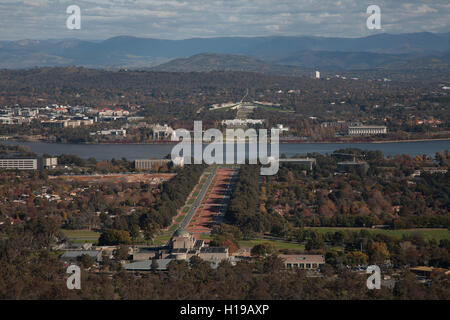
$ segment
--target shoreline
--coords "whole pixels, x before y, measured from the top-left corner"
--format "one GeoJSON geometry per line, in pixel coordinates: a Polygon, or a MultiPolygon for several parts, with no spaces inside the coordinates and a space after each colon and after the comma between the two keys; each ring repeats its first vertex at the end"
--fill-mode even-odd
{"type": "MultiPolygon", "coordinates": [[[[330,140],[324,141],[316,141],[294,140],[280,140],[280,144],[378,144],[401,143],[423,142],[442,141],[450,141],[450,137],[448,138],[422,139],[393,140],[369,141],[334,141],[330,140]]],[[[68,143],[54,142],[42,140],[26,140],[8,139],[6,140],[1,140],[0,143],[3,142],[32,143],[38,143],[38,142],[50,144],[80,145],[170,145],[177,144],[182,141],[172,141],[150,142],[145,142],[141,143],[137,142],[113,142],[91,143],[68,143]]],[[[242,141],[237,142],[242,144],[242,141]]],[[[204,144],[208,144],[205,141],[204,144]]]]}
{"type": "Polygon", "coordinates": [[[309,141],[291,140],[293,141],[285,140],[280,140],[280,143],[287,144],[293,144],[291,143],[300,144],[300,143],[307,144],[371,144],[398,143],[417,142],[440,141],[450,141],[450,137],[448,138],[425,139],[418,139],[396,140],[392,140],[370,141],[329,141],[331,140],[325,141],[309,141]]]}
{"type": "MultiPolygon", "coordinates": [[[[351,141],[341,140],[326,140],[314,141],[299,139],[279,139],[279,144],[379,144],[396,143],[417,142],[440,141],[450,141],[450,137],[446,138],[428,138],[416,139],[394,140],[372,140],[368,141],[358,140],[351,141]]],[[[58,142],[36,139],[25,140],[15,139],[0,139],[0,144],[3,142],[15,142],[19,143],[23,142],[28,143],[36,143],[38,142],[52,144],[79,145],[171,145],[180,143],[182,141],[161,140],[157,141],[141,142],[121,141],[113,142],[87,143],[70,143],[58,142]]],[[[232,142],[230,141],[224,140],[223,143],[232,142]]],[[[249,143],[247,138],[244,143],[249,143]]],[[[238,141],[238,143],[242,143],[243,141],[238,141]]],[[[207,142],[203,142],[203,144],[208,144],[207,142]]],[[[267,142],[270,143],[270,140],[267,142]]]]}

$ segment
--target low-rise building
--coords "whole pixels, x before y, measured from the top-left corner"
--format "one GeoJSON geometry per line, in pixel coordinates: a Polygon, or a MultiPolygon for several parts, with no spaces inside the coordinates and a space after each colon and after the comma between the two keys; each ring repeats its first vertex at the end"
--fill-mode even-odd
{"type": "Polygon", "coordinates": [[[77,260],[83,256],[83,255],[87,255],[94,259],[97,262],[101,262],[102,258],[102,252],[99,250],[69,250],[64,252],[64,253],[60,258],[66,261],[70,261],[77,260]]]}
{"type": "Polygon", "coordinates": [[[16,157],[14,158],[0,158],[0,169],[19,170],[37,170],[38,168],[38,159],[36,158],[24,158],[16,157]]]}
{"type": "Polygon", "coordinates": [[[108,130],[102,130],[94,132],[91,132],[90,135],[95,136],[93,135],[110,136],[115,136],[126,137],[127,132],[126,129],[112,129],[108,130]]]}
{"type": "Polygon", "coordinates": [[[155,166],[162,166],[166,164],[168,165],[172,165],[175,167],[183,167],[184,165],[184,158],[182,157],[177,157],[172,160],[170,159],[137,159],[134,161],[134,165],[136,169],[145,170],[153,170],[155,166]]]}
{"type": "Polygon", "coordinates": [[[41,125],[45,127],[62,128],[70,127],[73,128],[80,127],[81,125],[88,126],[93,124],[95,120],[91,119],[84,119],[78,120],[67,119],[63,120],[49,120],[41,121],[41,125]]]}
{"type": "Polygon", "coordinates": [[[7,125],[15,124],[19,124],[26,123],[30,122],[30,119],[19,116],[14,117],[12,116],[1,116],[0,119],[0,123],[3,124],[9,124],[7,125]]]}
{"type": "Polygon", "coordinates": [[[57,159],[56,157],[53,157],[49,158],[42,158],[41,162],[42,164],[42,168],[49,169],[55,168],[56,167],[58,163],[57,164],[57,159]]]}
{"type": "Polygon", "coordinates": [[[450,270],[442,268],[438,268],[425,266],[417,266],[415,267],[411,267],[409,270],[413,273],[420,277],[424,278],[429,279],[433,273],[437,274],[441,274],[450,275],[450,270]]]}
{"type": "Polygon", "coordinates": [[[280,165],[285,164],[294,164],[303,165],[307,166],[311,171],[314,165],[316,164],[316,159],[314,158],[290,158],[284,159],[280,158],[279,161],[280,165]]]}
{"type": "Polygon", "coordinates": [[[173,138],[173,136],[175,132],[171,127],[166,124],[165,124],[162,126],[158,124],[152,126],[153,138],[153,140],[163,140],[171,138],[173,138]]]}
{"type": "Polygon", "coordinates": [[[156,265],[156,270],[160,271],[167,270],[168,264],[174,259],[158,259],[152,260],[154,259],[150,260],[146,260],[138,261],[126,264],[123,265],[123,268],[128,271],[148,271],[152,270],[152,264],[155,263],[156,265]]]}
{"type": "Polygon", "coordinates": [[[387,132],[387,127],[385,126],[351,126],[349,127],[348,128],[348,134],[351,135],[371,135],[386,134],[387,132]]]}
{"type": "Polygon", "coordinates": [[[149,247],[151,248],[137,248],[133,253],[133,261],[143,261],[153,259],[157,257],[158,255],[158,248],[153,248],[149,247]]]}
{"type": "Polygon", "coordinates": [[[202,247],[198,255],[201,259],[209,261],[220,261],[228,259],[229,255],[228,248],[224,247],[202,247]]]}
{"type": "Polygon", "coordinates": [[[229,126],[238,126],[257,125],[261,125],[263,124],[265,120],[261,119],[231,119],[227,120],[222,120],[222,125],[229,126]]]}
{"type": "Polygon", "coordinates": [[[317,270],[325,264],[325,260],[323,255],[278,255],[283,260],[284,264],[287,269],[292,269],[313,270],[317,270]]]}
{"type": "Polygon", "coordinates": [[[134,165],[136,169],[145,170],[153,170],[155,166],[161,166],[165,164],[168,164],[172,161],[169,159],[137,159],[134,161],[134,165]]]}
{"type": "Polygon", "coordinates": [[[4,157],[0,158],[0,169],[15,170],[30,170],[47,169],[56,167],[57,163],[57,158],[51,157],[53,158],[45,158],[23,157],[18,156],[16,157],[4,157]]]}

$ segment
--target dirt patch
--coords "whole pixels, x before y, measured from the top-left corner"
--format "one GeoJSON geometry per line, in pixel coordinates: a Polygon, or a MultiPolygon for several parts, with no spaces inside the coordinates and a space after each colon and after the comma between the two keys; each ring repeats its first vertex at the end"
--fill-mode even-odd
{"type": "Polygon", "coordinates": [[[166,181],[171,179],[176,174],[156,174],[140,173],[138,174],[116,174],[94,175],[76,175],[54,176],[50,176],[49,179],[58,179],[70,182],[97,183],[115,183],[119,182],[124,183],[140,183],[159,184],[166,181]]]}

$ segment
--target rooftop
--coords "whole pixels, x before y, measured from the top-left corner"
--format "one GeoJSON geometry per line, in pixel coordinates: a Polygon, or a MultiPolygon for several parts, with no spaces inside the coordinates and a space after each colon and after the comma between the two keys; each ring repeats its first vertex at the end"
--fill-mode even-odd
{"type": "Polygon", "coordinates": [[[101,251],[97,250],[71,250],[69,251],[65,251],[65,253],[60,257],[62,258],[71,259],[81,257],[82,255],[86,255],[96,258],[101,254],[101,251]]]}
{"type": "Polygon", "coordinates": [[[227,248],[221,247],[204,247],[200,249],[200,253],[225,253],[227,252],[227,248]]]}
{"type": "Polygon", "coordinates": [[[186,230],[184,228],[180,228],[178,229],[174,232],[173,237],[189,237],[190,235],[190,233],[186,230]]]}
{"type": "Polygon", "coordinates": [[[375,129],[382,128],[386,128],[386,126],[384,125],[362,125],[360,126],[350,126],[347,128],[351,129],[355,128],[356,129],[371,129],[371,128],[375,129]]]}

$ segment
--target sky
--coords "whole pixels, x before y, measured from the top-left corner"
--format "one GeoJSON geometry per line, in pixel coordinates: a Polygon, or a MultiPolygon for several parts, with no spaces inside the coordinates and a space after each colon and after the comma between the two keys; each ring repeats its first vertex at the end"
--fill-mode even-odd
{"type": "Polygon", "coordinates": [[[361,37],[379,33],[410,33],[427,31],[437,33],[450,31],[450,2],[446,0],[337,0],[164,0],[0,0],[0,40],[41,39],[59,39],[74,38],[88,40],[101,40],[116,36],[125,35],[140,37],[168,39],[182,39],[198,37],[250,36],[296,36],[361,37]],[[66,21],[69,16],[65,11],[69,5],[78,5],[81,10],[81,30],[69,30],[66,26],[66,21]],[[381,30],[369,30],[366,25],[366,21],[369,16],[366,12],[368,5],[378,5],[381,10],[381,30]]]}

